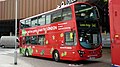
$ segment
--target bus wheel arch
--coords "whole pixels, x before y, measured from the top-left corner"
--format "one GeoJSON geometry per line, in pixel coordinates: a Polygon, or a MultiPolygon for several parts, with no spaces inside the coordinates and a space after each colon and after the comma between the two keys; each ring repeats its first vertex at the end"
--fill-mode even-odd
{"type": "Polygon", "coordinates": [[[59,51],[55,49],[52,54],[53,60],[57,62],[60,61],[60,56],[59,51]]]}

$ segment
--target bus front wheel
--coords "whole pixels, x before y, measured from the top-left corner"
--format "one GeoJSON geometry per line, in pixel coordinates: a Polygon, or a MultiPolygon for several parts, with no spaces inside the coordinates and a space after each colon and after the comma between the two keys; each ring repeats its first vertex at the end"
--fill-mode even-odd
{"type": "Polygon", "coordinates": [[[60,60],[59,53],[58,51],[54,51],[53,55],[53,59],[57,62],[60,60]]]}
{"type": "Polygon", "coordinates": [[[5,48],[5,45],[0,46],[3,48],[5,48]]]}

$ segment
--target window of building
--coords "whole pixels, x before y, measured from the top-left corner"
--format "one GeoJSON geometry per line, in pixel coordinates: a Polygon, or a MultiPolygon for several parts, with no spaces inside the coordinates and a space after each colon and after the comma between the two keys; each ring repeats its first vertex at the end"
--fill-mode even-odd
{"type": "Polygon", "coordinates": [[[55,12],[52,14],[52,22],[58,22],[62,20],[62,15],[61,17],[62,13],[62,10],[59,10],[55,12]]]}
{"type": "Polygon", "coordinates": [[[31,39],[31,44],[36,45],[38,40],[37,37],[38,36],[32,36],[31,39]]]}
{"type": "Polygon", "coordinates": [[[68,20],[72,19],[72,12],[70,7],[66,8],[63,9],[63,15],[62,13],[63,20],[68,20]]]}
{"type": "Polygon", "coordinates": [[[46,24],[50,24],[51,22],[51,15],[47,15],[46,18],[46,24]]]}
{"type": "Polygon", "coordinates": [[[37,17],[33,18],[31,20],[31,25],[32,27],[37,26],[38,26],[38,24],[37,20],[38,22],[37,17]]]}
{"type": "Polygon", "coordinates": [[[31,43],[30,39],[31,41],[30,36],[26,36],[25,39],[27,45],[29,45],[31,43]]]}
{"type": "Polygon", "coordinates": [[[38,19],[38,24],[41,25],[45,25],[45,15],[41,16],[39,16],[38,19]]]}
{"type": "Polygon", "coordinates": [[[38,44],[41,45],[45,45],[45,35],[39,35],[38,38],[38,44]]]}

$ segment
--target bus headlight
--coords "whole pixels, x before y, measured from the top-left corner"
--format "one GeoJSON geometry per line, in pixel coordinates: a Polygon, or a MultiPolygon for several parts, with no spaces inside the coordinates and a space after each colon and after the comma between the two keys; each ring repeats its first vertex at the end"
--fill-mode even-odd
{"type": "Polygon", "coordinates": [[[81,54],[85,54],[85,52],[84,51],[80,51],[79,49],[78,53],[81,54]]]}
{"type": "Polygon", "coordinates": [[[85,54],[85,52],[80,50],[78,52],[81,57],[83,57],[83,54],[85,54]]]}
{"type": "Polygon", "coordinates": [[[75,54],[75,52],[71,52],[74,54],[75,54]]]}

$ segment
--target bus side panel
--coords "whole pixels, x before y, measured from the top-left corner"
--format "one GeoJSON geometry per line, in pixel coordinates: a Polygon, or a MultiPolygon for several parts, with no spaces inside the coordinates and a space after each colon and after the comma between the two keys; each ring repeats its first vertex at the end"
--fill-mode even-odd
{"type": "Polygon", "coordinates": [[[45,48],[45,56],[48,58],[52,58],[52,52],[56,47],[56,45],[57,47],[59,43],[58,42],[58,38],[57,40],[58,35],[57,37],[58,33],[52,33],[49,31],[46,35],[46,45],[44,46],[45,48]]]}
{"type": "Polygon", "coordinates": [[[109,2],[109,6],[110,20],[110,31],[111,35],[110,33],[111,39],[111,43],[112,41],[111,45],[111,49],[112,61],[113,67],[115,66],[113,65],[120,65],[120,59],[119,61],[120,55],[120,25],[119,27],[120,21],[120,1],[116,0],[110,0],[109,2]]]}

